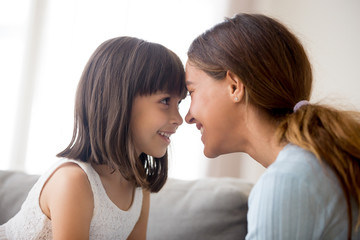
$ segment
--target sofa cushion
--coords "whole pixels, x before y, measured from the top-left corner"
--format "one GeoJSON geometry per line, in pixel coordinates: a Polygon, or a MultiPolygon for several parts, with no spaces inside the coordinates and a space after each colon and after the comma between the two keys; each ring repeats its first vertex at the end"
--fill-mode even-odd
{"type": "Polygon", "coordinates": [[[205,240],[219,239],[223,240],[230,239],[244,239],[247,232],[247,202],[248,196],[253,185],[250,183],[234,178],[208,178],[191,181],[186,181],[173,179],[169,179],[162,190],[159,193],[151,194],[151,204],[149,218],[147,239],[152,240],[174,240],[181,239],[192,240],[207,239],[205,240]]]}
{"type": "Polygon", "coordinates": [[[39,177],[40,176],[34,175],[30,175],[20,172],[0,171],[0,225],[4,223],[18,212],[28,193],[39,177]]]}

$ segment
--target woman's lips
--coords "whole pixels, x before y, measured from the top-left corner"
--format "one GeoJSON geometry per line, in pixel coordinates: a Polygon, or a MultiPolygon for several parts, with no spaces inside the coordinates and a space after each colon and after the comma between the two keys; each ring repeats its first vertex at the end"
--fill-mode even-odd
{"type": "Polygon", "coordinates": [[[200,129],[201,135],[202,135],[204,131],[203,128],[202,124],[198,123],[197,122],[196,126],[199,131],[200,129]]]}

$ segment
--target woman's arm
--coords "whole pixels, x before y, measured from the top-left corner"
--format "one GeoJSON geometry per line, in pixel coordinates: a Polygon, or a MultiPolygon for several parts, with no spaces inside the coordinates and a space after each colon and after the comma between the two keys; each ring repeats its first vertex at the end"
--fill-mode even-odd
{"type": "Polygon", "coordinates": [[[93,195],[89,181],[85,172],[77,165],[73,163],[69,163],[60,167],[49,179],[44,187],[40,197],[40,205],[43,212],[51,221],[52,225],[53,239],[57,240],[62,239],[66,240],[75,239],[89,239],[90,222],[91,222],[94,206],[93,195]]]}
{"type": "Polygon", "coordinates": [[[148,190],[143,190],[143,200],[141,213],[139,219],[130,235],[129,234],[128,240],[146,240],[147,226],[149,213],[150,199],[150,192],[146,191],[148,190]]]}

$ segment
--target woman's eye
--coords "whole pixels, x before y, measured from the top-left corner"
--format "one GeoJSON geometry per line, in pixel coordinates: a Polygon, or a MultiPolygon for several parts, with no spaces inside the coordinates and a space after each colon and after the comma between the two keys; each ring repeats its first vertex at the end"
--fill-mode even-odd
{"type": "Polygon", "coordinates": [[[168,97],[161,100],[161,102],[162,104],[169,105],[170,101],[170,97],[168,97]]]}
{"type": "Polygon", "coordinates": [[[188,91],[188,94],[186,95],[191,96],[191,93],[192,95],[193,91],[188,91]]]}

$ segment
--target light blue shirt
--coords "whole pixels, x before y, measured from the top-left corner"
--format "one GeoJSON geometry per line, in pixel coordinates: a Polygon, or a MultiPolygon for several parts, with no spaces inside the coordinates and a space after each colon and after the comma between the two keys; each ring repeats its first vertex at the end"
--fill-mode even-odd
{"type": "MultiPolygon", "coordinates": [[[[320,163],[313,154],[295,145],[287,144],[279,154],[275,162],[269,166],[263,175],[258,181],[252,190],[249,197],[248,230],[247,240],[284,240],[337,239],[335,240],[347,239],[348,221],[346,201],[343,192],[335,175],[324,163],[320,163]]],[[[355,205],[353,208],[353,222],[356,222],[358,209],[355,205]]],[[[352,239],[360,239],[360,229],[356,232],[353,232],[352,239]]],[[[353,224],[353,231],[355,227],[355,224],[353,224]]]]}

